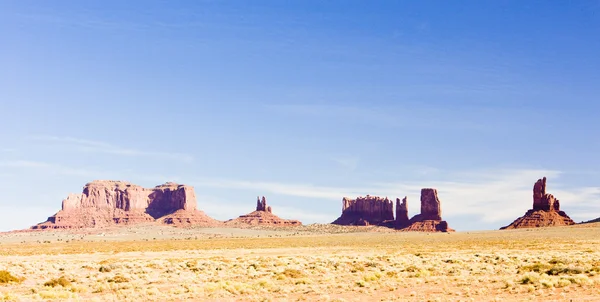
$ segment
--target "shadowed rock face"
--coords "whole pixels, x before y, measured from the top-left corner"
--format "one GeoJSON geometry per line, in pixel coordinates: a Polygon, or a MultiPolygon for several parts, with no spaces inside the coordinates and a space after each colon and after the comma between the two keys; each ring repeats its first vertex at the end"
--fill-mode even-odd
{"type": "Polygon", "coordinates": [[[560,211],[560,204],[558,199],[557,199],[551,194],[546,193],[546,177],[543,177],[543,179],[539,179],[534,185],[533,192],[533,210],[536,211],[538,210],[551,211],[551,210],[560,211]]]}
{"type": "Polygon", "coordinates": [[[532,209],[527,211],[524,216],[517,218],[514,222],[507,226],[500,228],[503,229],[530,228],[539,227],[574,225],[575,223],[565,212],[560,210],[560,202],[553,195],[546,192],[546,176],[541,179],[538,179],[533,188],[533,204],[532,209]]]}
{"type": "Polygon", "coordinates": [[[426,188],[421,190],[421,213],[409,219],[408,213],[407,196],[401,200],[396,198],[396,218],[394,219],[393,202],[387,198],[383,198],[369,195],[355,199],[343,198],[342,215],[332,224],[347,225],[363,225],[361,226],[375,225],[391,227],[404,231],[441,232],[449,232],[454,231],[449,228],[447,222],[441,220],[441,209],[440,202],[435,189],[426,188]]]}
{"type": "Polygon", "coordinates": [[[447,222],[442,220],[441,215],[441,203],[438,197],[436,189],[430,188],[425,188],[421,190],[421,213],[412,217],[409,221],[407,226],[400,226],[400,230],[405,231],[437,232],[453,232],[454,230],[449,227],[447,222]]]}
{"type": "Polygon", "coordinates": [[[438,199],[437,190],[430,188],[425,188],[421,190],[421,213],[422,219],[427,220],[441,220],[441,211],[440,200],[438,199]]]}
{"type": "Polygon", "coordinates": [[[267,205],[267,202],[265,197],[263,196],[261,200],[260,197],[257,197],[257,202],[256,211],[263,211],[271,213],[272,211],[271,207],[267,205]]]}
{"type": "Polygon", "coordinates": [[[271,206],[268,206],[266,199],[263,195],[262,200],[259,196],[257,199],[257,203],[256,210],[252,212],[245,215],[242,215],[235,219],[224,222],[228,225],[234,226],[239,225],[274,225],[283,226],[302,225],[301,221],[295,220],[289,220],[283,219],[273,214],[271,206]]]}
{"type": "Polygon", "coordinates": [[[387,198],[383,198],[376,196],[367,195],[366,197],[359,197],[355,199],[352,199],[344,197],[343,200],[342,214],[338,219],[333,222],[333,224],[344,225],[377,225],[381,224],[385,221],[394,221],[393,202],[387,198]]]}
{"type": "Polygon", "coordinates": [[[178,222],[188,221],[198,223],[218,223],[213,219],[207,216],[202,212],[197,210],[197,202],[193,187],[171,183],[167,183],[151,188],[146,188],[123,181],[94,181],[85,185],[81,194],[70,194],[62,203],[62,210],[52,216],[45,222],[32,227],[34,229],[61,228],[99,227],[117,224],[131,224],[155,221],[158,218],[160,222],[167,223],[174,220],[159,219],[177,212],[178,222]]]}
{"type": "Polygon", "coordinates": [[[396,226],[401,227],[407,226],[409,224],[408,209],[407,201],[407,197],[404,197],[401,202],[399,198],[396,199],[396,226]]]}

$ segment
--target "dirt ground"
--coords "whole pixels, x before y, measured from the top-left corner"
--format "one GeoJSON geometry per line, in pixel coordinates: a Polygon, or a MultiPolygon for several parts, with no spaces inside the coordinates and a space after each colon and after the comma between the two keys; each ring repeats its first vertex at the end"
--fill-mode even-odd
{"type": "Polygon", "coordinates": [[[41,232],[17,232],[0,234],[0,300],[17,301],[333,301],[597,301],[600,296],[600,223],[582,226],[502,231],[464,232],[437,234],[392,232],[385,229],[314,225],[282,229],[264,228],[180,229],[154,225],[96,230],[41,232]]]}

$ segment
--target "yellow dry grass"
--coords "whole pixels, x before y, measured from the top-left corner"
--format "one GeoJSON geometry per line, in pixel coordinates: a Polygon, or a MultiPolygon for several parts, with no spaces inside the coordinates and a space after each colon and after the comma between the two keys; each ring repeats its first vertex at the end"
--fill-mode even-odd
{"type": "Polygon", "coordinates": [[[0,284],[0,300],[31,301],[66,300],[169,301],[192,300],[215,301],[549,301],[596,301],[600,293],[600,225],[590,225],[586,227],[568,227],[507,231],[470,232],[447,234],[397,233],[365,233],[321,234],[268,238],[218,238],[146,240],[101,242],[97,241],[81,241],[41,243],[3,243],[0,237],[0,267],[22,281],[0,284]],[[67,282],[52,282],[59,279],[67,282]]]}

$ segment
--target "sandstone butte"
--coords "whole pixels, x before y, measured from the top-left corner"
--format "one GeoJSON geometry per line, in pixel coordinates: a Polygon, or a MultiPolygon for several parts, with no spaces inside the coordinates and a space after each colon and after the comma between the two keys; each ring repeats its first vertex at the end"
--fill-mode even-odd
{"type": "Polygon", "coordinates": [[[540,179],[534,184],[533,191],[533,208],[527,211],[524,216],[518,218],[509,225],[501,228],[501,230],[506,229],[528,228],[572,225],[576,223],[564,212],[560,210],[560,202],[551,194],[546,193],[546,176],[542,179],[540,179]]]}
{"type": "Polygon", "coordinates": [[[85,185],[81,194],[71,194],[62,201],[62,209],[46,221],[30,228],[35,229],[59,229],[101,227],[116,225],[128,225],[153,222],[176,225],[191,225],[216,226],[222,223],[208,216],[202,211],[198,210],[196,197],[193,187],[169,182],[152,188],[146,188],[126,182],[98,180],[85,185]]]}
{"type": "Polygon", "coordinates": [[[402,231],[445,232],[453,232],[454,230],[449,228],[447,222],[442,220],[441,215],[441,204],[436,189],[426,188],[421,190],[421,213],[409,219],[408,212],[407,197],[403,197],[402,201],[397,197],[396,202],[395,219],[394,216],[394,204],[390,199],[367,195],[366,197],[359,197],[355,199],[343,198],[342,203],[342,213],[340,217],[333,222],[333,224],[344,225],[375,225],[393,227],[402,231]]]}
{"type": "Polygon", "coordinates": [[[272,207],[267,205],[266,199],[263,195],[262,199],[259,197],[257,197],[256,210],[248,214],[242,215],[237,218],[230,220],[225,223],[228,225],[238,225],[242,224],[249,225],[263,225],[286,226],[295,226],[302,225],[301,221],[295,220],[289,220],[283,219],[279,217],[272,213],[272,207]]]}

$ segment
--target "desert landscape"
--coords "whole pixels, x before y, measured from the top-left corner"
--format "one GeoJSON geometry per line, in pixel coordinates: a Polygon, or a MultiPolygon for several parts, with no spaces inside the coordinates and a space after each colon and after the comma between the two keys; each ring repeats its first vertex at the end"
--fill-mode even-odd
{"type": "Polygon", "coordinates": [[[0,301],[68,301],[359,302],[600,301],[600,55],[600,0],[558,1],[426,1],[270,0],[248,1],[166,0],[87,1],[0,0],[0,301]]]}
{"type": "Polygon", "coordinates": [[[502,230],[467,232],[454,232],[441,217],[441,203],[436,189],[426,188],[421,191],[421,213],[408,220],[407,198],[397,199],[394,218],[394,204],[390,199],[372,196],[342,199],[342,215],[331,224],[302,225],[301,221],[281,219],[274,214],[265,197],[257,198],[255,211],[224,222],[214,220],[198,209],[193,187],[168,183],[149,190],[125,182],[97,181],[86,184],[81,194],[70,194],[62,203],[62,210],[30,229],[0,234],[0,298],[9,301],[172,301],[191,300],[214,301],[563,301],[595,301],[600,292],[600,223],[575,224],[560,208],[558,199],[546,192],[546,177],[533,185],[533,209],[502,230]]]}
{"type": "Polygon", "coordinates": [[[0,235],[0,298],[9,301],[319,301],[596,301],[600,293],[600,224],[594,223],[565,227],[447,233],[397,232],[384,227],[317,225],[283,227],[215,228],[180,228],[153,225],[110,228],[98,232],[87,230],[61,230],[50,232],[16,232],[0,235]]]}

